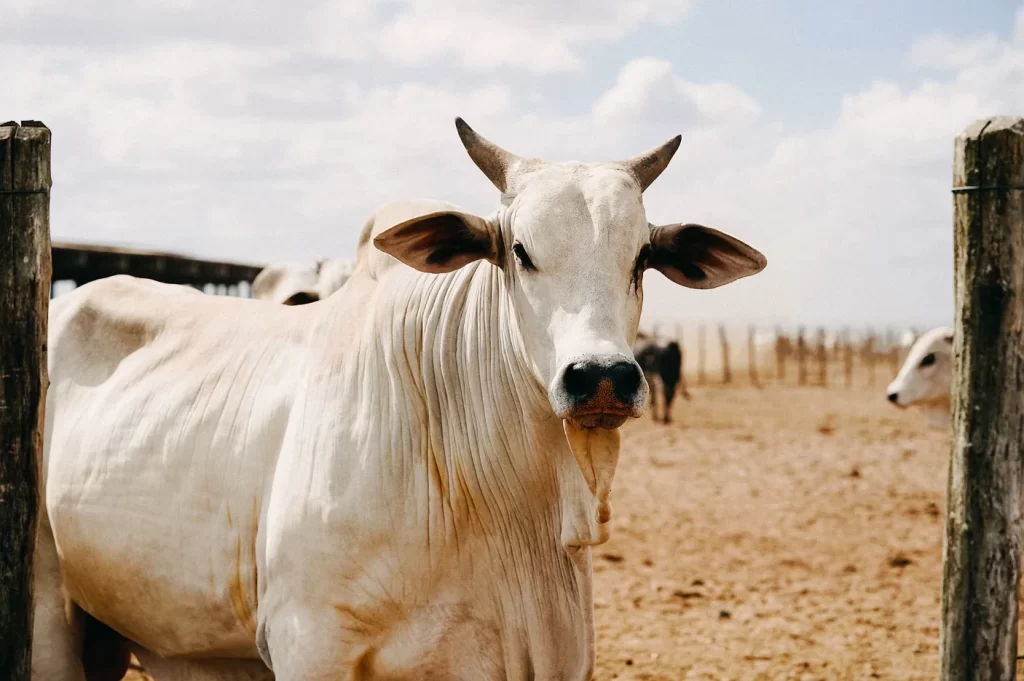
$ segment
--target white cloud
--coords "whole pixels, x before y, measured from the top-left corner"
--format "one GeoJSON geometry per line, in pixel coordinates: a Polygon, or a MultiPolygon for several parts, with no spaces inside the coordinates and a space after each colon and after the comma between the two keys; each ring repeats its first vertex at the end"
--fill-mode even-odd
{"type": "Polygon", "coordinates": [[[759,115],[760,109],[756,102],[738,88],[728,83],[692,83],[675,75],[672,64],[664,59],[641,58],[628,63],[621,71],[614,87],[600,97],[594,105],[594,114],[598,123],[605,126],[618,126],[629,125],[637,121],[670,123],[685,128],[697,126],[740,125],[750,122],[759,115]]]}
{"type": "Polygon", "coordinates": [[[294,0],[288,3],[178,0],[156,3],[141,3],[128,0],[28,0],[17,4],[0,25],[0,43],[40,46],[73,46],[100,51],[120,51],[174,42],[227,43],[239,46],[266,47],[325,58],[363,63],[384,61],[412,65],[453,57],[466,70],[481,71],[512,67],[538,73],[583,69],[582,49],[593,44],[618,40],[646,25],[665,25],[679,21],[688,10],[689,0],[566,0],[562,2],[485,0],[294,0]]]}
{"type": "Polygon", "coordinates": [[[765,252],[771,263],[764,274],[713,292],[683,292],[655,274],[647,277],[649,318],[680,319],[944,322],[951,314],[951,168],[953,139],[972,119],[1024,109],[1024,11],[1014,38],[940,36],[919,40],[907,55],[921,79],[911,88],[882,80],[843,98],[834,121],[812,130],[788,130],[734,83],[704,81],[660,59],[638,58],[623,65],[610,89],[582,105],[544,98],[540,90],[493,75],[512,68],[543,72],[586,67],[585,48],[685,14],[686,2],[582,3],[547,5],[447,0],[429,6],[420,0],[399,4],[299,2],[287,11],[234,10],[227,2],[166,3],[145,12],[118,0],[67,5],[52,0],[19,5],[13,23],[0,24],[0,60],[17,65],[5,79],[2,117],[42,118],[54,131],[54,238],[138,244],[237,260],[301,259],[353,255],[357,233],[366,214],[384,200],[434,195],[482,212],[494,207],[497,194],[461,149],[451,119],[461,114],[483,134],[516,153],[559,160],[625,158],[682,132],[684,141],[676,160],[644,197],[653,222],[700,221],[734,233],[765,252]],[[417,68],[381,76],[380,50],[417,68]],[[98,39],[60,27],[103,22],[98,39]],[[449,65],[425,75],[421,60],[449,65]]]}
{"type": "Polygon", "coordinates": [[[688,8],[689,0],[569,0],[553,3],[546,0],[524,0],[516,3],[503,0],[414,0],[384,29],[383,52],[411,63],[429,57],[452,55],[458,58],[463,67],[472,70],[487,70],[504,66],[522,66],[536,72],[545,72],[582,69],[584,64],[580,49],[592,43],[618,40],[646,24],[670,24],[682,18],[688,8]]]}

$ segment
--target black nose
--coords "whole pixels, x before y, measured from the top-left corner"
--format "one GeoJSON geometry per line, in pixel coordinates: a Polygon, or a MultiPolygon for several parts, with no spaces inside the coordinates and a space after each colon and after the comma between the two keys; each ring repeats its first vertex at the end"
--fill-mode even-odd
{"type": "Polygon", "coordinates": [[[888,394],[888,400],[894,404],[898,402],[899,394],[895,392],[888,394]]]}
{"type": "Polygon", "coordinates": [[[584,360],[570,364],[566,369],[563,376],[563,386],[568,396],[577,404],[583,404],[595,397],[601,389],[602,384],[607,381],[610,385],[615,398],[621,402],[632,402],[636,397],[641,385],[642,375],[635,362],[620,359],[604,360],[599,358],[584,360]]]}

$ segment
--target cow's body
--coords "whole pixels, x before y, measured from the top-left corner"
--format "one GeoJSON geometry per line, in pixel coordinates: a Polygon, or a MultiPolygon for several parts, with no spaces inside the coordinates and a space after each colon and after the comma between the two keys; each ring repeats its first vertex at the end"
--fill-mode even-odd
{"type": "Polygon", "coordinates": [[[575,565],[552,539],[577,530],[560,527],[559,474],[583,485],[557,420],[529,433],[513,415],[538,409],[546,398],[501,361],[502,347],[514,339],[486,338],[503,326],[493,311],[473,309],[466,300],[488,300],[485,290],[502,284],[490,266],[475,265],[446,278],[395,268],[396,284],[381,290],[367,277],[353,284],[358,294],[301,308],[263,306],[251,315],[248,301],[194,296],[123,278],[92,283],[64,297],[55,308],[51,345],[53,357],[49,411],[54,417],[45,468],[48,519],[62,556],[67,593],[78,606],[146,649],[165,656],[258,658],[255,631],[262,621],[280,641],[273,660],[332,657],[329,668],[370,667],[386,678],[423,678],[427,668],[448,679],[444,659],[464,659],[449,647],[475,652],[481,678],[526,677],[526,667],[585,679],[593,637],[588,558],[575,565]],[[418,281],[449,312],[443,320],[422,318],[426,310],[403,294],[418,281]],[[304,626],[343,634],[350,644],[307,650],[304,626]],[[567,631],[580,631],[575,647],[554,651],[545,645],[567,631]],[[486,546],[497,526],[507,531],[497,557],[486,546]],[[511,572],[491,562],[498,557],[526,568],[511,572]],[[489,508],[493,485],[501,488],[502,504],[489,508]],[[369,393],[374,399],[354,404],[349,395],[369,393]],[[305,620],[292,623],[292,612],[302,612],[305,620]],[[332,304],[328,314],[310,314],[332,304]]]}
{"type": "MultiPolygon", "coordinates": [[[[648,261],[686,286],[710,288],[763,269],[764,256],[722,233],[692,224],[650,228],[636,198],[660,169],[646,157],[632,166],[557,166],[522,193],[528,197],[492,218],[473,217],[439,201],[390,204],[367,223],[356,272],[337,295],[299,308],[188,293],[176,287],[122,277],[91,283],[56,301],[52,309],[43,514],[34,657],[35,679],[80,679],[81,610],[123,635],[159,680],[268,678],[265,661],[279,681],[590,679],[595,656],[590,547],[608,539],[610,486],[618,454],[618,425],[641,412],[647,389],[629,352],[640,314],[638,277],[648,261]],[[519,239],[527,240],[542,270],[532,266],[519,239]],[[65,593],[71,623],[59,617],[65,593]]],[[[499,153],[466,128],[459,129],[474,160],[494,176],[504,168],[481,155],[499,153]]]]}
{"type": "MultiPolygon", "coordinates": [[[[634,356],[645,375],[649,384],[661,384],[663,409],[662,421],[667,424],[671,419],[671,407],[678,387],[683,397],[689,399],[682,371],[683,356],[681,348],[677,341],[660,342],[654,337],[639,338],[634,346],[634,356]]],[[[657,421],[657,400],[654,389],[651,393],[652,417],[657,421]]]]}

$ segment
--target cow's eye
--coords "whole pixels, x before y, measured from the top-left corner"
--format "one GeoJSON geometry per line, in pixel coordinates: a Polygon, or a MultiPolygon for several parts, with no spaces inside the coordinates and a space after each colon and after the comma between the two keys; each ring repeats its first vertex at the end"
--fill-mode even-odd
{"type": "Polygon", "coordinates": [[[520,265],[527,271],[535,271],[536,268],[522,244],[517,241],[513,246],[513,252],[520,265]]]}
{"type": "Polygon", "coordinates": [[[936,358],[935,353],[930,353],[924,357],[921,361],[919,365],[921,367],[927,367],[935,364],[936,358]]]}

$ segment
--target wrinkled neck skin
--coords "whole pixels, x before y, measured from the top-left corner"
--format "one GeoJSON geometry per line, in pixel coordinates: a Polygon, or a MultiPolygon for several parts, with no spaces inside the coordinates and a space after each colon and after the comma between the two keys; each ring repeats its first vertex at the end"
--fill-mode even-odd
{"type": "MultiPolygon", "coordinates": [[[[557,678],[589,678],[595,660],[590,546],[607,540],[607,515],[599,522],[598,501],[585,480],[528,357],[502,268],[480,261],[447,275],[425,275],[404,267],[391,269],[378,285],[371,316],[372,333],[364,333],[356,357],[341,358],[348,388],[376,399],[361,399],[352,420],[353,437],[363,466],[381,466],[381,492],[406,496],[386,509],[395,524],[415,520],[411,541],[398,550],[427,551],[429,568],[420,554],[408,562],[435,576],[436,591],[462,591],[451,596],[456,601],[490,602],[505,652],[529,649],[530,669],[559,670],[557,678]],[[425,523],[426,546],[416,545],[425,523]]],[[[338,313],[337,333],[345,333],[346,316],[338,313]]],[[[519,677],[510,667],[506,659],[507,678],[519,677]]]]}

